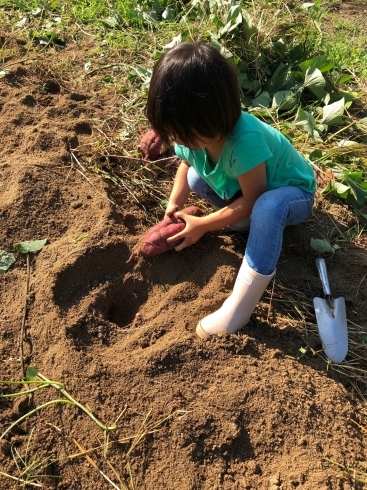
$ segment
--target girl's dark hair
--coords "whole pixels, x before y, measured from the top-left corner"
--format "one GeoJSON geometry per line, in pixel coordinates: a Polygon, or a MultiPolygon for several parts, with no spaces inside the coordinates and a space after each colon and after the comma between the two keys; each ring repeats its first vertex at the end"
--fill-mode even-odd
{"type": "Polygon", "coordinates": [[[198,136],[213,138],[217,136],[225,137],[230,134],[241,112],[241,107],[238,83],[236,74],[233,68],[223,56],[214,48],[202,42],[184,42],[166,52],[155,65],[150,84],[148,99],[146,107],[146,115],[152,127],[167,144],[171,138],[179,137],[187,147],[193,145],[198,136]]]}

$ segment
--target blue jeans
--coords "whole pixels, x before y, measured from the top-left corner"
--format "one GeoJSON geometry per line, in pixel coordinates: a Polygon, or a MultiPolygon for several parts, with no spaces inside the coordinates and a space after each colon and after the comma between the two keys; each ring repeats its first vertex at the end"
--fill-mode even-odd
{"type": "MultiPolygon", "coordinates": [[[[307,218],[312,210],[314,199],[314,194],[308,193],[297,187],[287,186],[267,191],[258,198],[254,205],[250,218],[249,235],[245,251],[245,257],[250,267],[257,272],[264,275],[269,275],[274,272],[281,252],[284,227],[299,224],[307,218]]],[[[191,166],[187,175],[189,188],[210,203],[216,209],[223,208],[238,198],[238,195],[229,200],[222,199],[215,192],[196,172],[191,166]]]]}

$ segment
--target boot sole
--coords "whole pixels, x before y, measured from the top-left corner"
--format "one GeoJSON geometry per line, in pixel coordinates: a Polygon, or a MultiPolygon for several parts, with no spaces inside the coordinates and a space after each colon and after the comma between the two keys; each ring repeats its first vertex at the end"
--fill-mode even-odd
{"type": "Polygon", "coordinates": [[[196,334],[203,340],[205,340],[209,339],[210,335],[201,327],[201,323],[199,322],[196,328],[196,334]]]}
{"type": "Polygon", "coordinates": [[[201,323],[199,322],[196,328],[196,334],[203,340],[207,340],[212,336],[222,336],[228,334],[228,332],[224,329],[221,331],[217,333],[210,334],[205,331],[201,326],[201,323]]]}

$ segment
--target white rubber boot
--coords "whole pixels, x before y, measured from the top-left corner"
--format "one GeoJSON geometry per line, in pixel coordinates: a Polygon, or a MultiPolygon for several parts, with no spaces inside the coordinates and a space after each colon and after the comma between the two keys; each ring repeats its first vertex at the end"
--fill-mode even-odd
{"type": "Polygon", "coordinates": [[[244,231],[249,229],[250,225],[250,217],[247,217],[230,225],[227,225],[227,230],[232,231],[244,231]]]}
{"type": "Polygon", "coordinates": [[[202,319],[198,324],[196,330],[197,335],[202,339],[206,339],[211,335],[215,335],[222,332],[234,333],[248,323],[255,308],[271,279],[274,275],[275,271],[271,274],[266,276],[258,273],[251,269],[247,262],[246,258],[244,258],[238,273],[232,293],[225,301],[220,309],[202,319]]]}

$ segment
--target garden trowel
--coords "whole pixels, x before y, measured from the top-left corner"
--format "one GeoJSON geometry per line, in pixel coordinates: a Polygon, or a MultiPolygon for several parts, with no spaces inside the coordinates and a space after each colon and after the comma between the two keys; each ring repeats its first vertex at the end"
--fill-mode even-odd
{"type": "Polygon", "coordinates": [[[316,258],[316,265],[322,285],[324,294],[324,298],[317,297],[313,299],[319,333],[323,346],[324,352],[329,359],[336,363],[340,363],[345,359],[348,349],[348,342],[347,319],[346,314],[345,301],[342,297],[335,299],[333,298],[329,284],[326,267],[325,260],[321,258],[316,258]]]}

